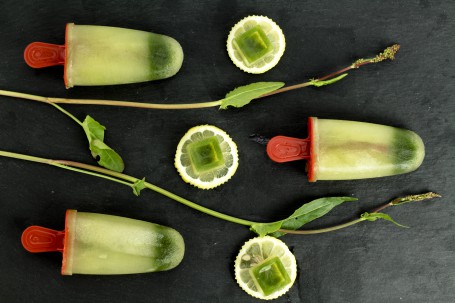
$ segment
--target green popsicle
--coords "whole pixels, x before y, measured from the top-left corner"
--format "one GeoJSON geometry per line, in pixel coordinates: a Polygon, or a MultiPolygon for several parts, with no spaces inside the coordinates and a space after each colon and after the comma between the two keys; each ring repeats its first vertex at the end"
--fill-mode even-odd
{"type": "Polygon", "coordinates": [[[425,152],[424,145],[420,137],[412,131],[388,126],[361,122],[325,119],[317,119],[317,129],[319,140],[316,164],[318,180],[339,180],[368,178],[388,176],[410,172],[418,168],[423,160],[425,152]]]}
{"type": "Polygon", "coordinates": [[[94,213],[78,212],[74,210],[68,210],[66,216],[65,231],[61,232],[37,226],[30,227],[24,231],[22,238],[23,246],[30,252],[63,251],[62,275],[83,274],[90,274],[105,275],[142,273],[168,270],[177,266],[183,258],[185,248],[182,236],[174,229],[156,224],[122,217],[94,213]]]}
{"type": "Polygon", "coordinates": [[[396,175],[416,170],[421,164],[425,155],[425,149],[422,139],[414,132],[400,128],[370,123],[351,121],[327,119],[309,118],[309,135],[308,139],[302,139],[279,136],[272,138],[267,145],[267,152],[270,158],[277,162],[285,162],[304,159],[308,160],[307,167],[309,181],[313,182],[317,180],[345,180],[371,178],[396,175]]]}
{"type": "Polygon", "coordinates": [[[183,60],[183,52],[179,43],[174,39],[168,36],[137,30],[105,26],[83,25],[76,25],[70,22],[66,27],[65,46],[37,42],[31,43],[24,52],[24,58],[28,65],[35,68],[40,68],[55,65],[64,65],[64,78],[66,87],[70,88],[74,86],[91,86],[124,84],[156,80],[168,78],[176,74],[181,67],[183,60]]]}

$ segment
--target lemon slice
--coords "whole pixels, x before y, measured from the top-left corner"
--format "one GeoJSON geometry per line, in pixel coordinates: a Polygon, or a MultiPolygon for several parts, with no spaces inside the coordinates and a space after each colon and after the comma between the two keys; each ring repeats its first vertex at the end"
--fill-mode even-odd
{"type": "Polygon", "coordinates": [[[286,44],[284,35],[279,26],[272,20],[267,17],[253,15],[245,18],[238,22],[231,30],[228,36],[226,47],[230,58],[236,66],[246,72],[256,74],[264,73],[274,67],[279,61],[284,52],[286,44]]]}
{"type": "Polygon", "coordinates": [[[228,181],[234,174],[238,166],[238,153],[236,145],[225,131],[211,125],[200,125],[192,128],[183,136],[178,145],[175,157],[175,166],[184,181],[202,189],[212,189],[228,181]]]}
{"type": "Polygon", "coordinates": [[[295,257],[283,241],[273,237],[267,236],[263,237],[256,237],[246,242],[241,249],[235,261],[235,277],[237,282],[243,290],[255,298],[267,300],[275,299],[284,294],[292,287],[297,275],[297,266],[295,257]]]}

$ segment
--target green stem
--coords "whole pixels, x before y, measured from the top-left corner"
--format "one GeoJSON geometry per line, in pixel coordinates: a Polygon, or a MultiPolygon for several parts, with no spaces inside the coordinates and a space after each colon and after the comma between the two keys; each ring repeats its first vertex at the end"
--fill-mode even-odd
{"type": "Polygon", "coordinates": [[[55,107],[60,111],[65,114],[72,119],[81,126],[82,126],[82,122],[73,115],[58,105],[54,103],[48,103],[55,107]]]}
{"type": "Polygon", "coordinates": [[[234,223],[242,225],[250,226],[258,223],[256,222],[250,221],[238,218],[221,213],[207,208],[197,204],[179,196],[159,187],[149,183],[145,181],[145,186],[150,189],[189,207],[217,218],[234,223]]]}
{"type": "MultiPolygon", "coordinates": [[[[361,222],[367,220],[363,218],[359,218],[354,220],[353,220],[346,223],[327,228],[312,230],[287,230],[281,229],[278,231],[293,234],[316,234],[329,232],[345,228],[361,222]]],[[[370,212],[373,213],[380,212],[385,209],[391,206],[393,206],[392,202],[389,202],[385,204],[370,212]]]]}
{"type": "MultiPolygon", "coordinates": [[[[94,105],[129,107],[153,109],[194,109],[221,106],[222,100],[206,102],[185,104],[161,104],[145,103],[125,101],[103,100],[81,99],[53,98],[34,95],[10,91],[4,90],[0,90],[0,95],[31,100],[40,102],[49,103],[55,106],[55,103],[73,104],[94,105]]],[[[385,49],[384,52],[373,58],[367,59],[360,59],[347,67],[314,80],[295,85],[283,87],[282,88],[260,96],[255,99],[263,98],[268,96],[302,88],[314,85],[314,81],[323,81],[334,77],[352,69],[356,69],[364,65],[380,62],[388,59],[392,61],[400,46],[396,44],[385,49]]]]}
{"type": "MultiPolygon", "coordinates": [[[[0,151],[0,156],[18,159],[45,164],[77,172],[102,178],[122,184],[133,188],[134,184],[141,179],[121,173],[113,171],[100,167],[72,161],[62,160],[54,160],[5,151],[0,151]]],[[[251,226],[255,224],[259,224],[259,222],[250,221],[224,214],[202,206],[188,200],[148,182],[144,182],[145,187],[167,197],[196,210],[220,219],[234,223],[247,226],[251,226]]],[[[278,231],[283,233],[307,235],[312,234],[316,234],[329,232],[345,228],[367,220],[362,217],[349,222],[331,227],[313,230],[295,230],[279,229],[278,231]]],[[[407,196],[407,197],[395,199],[373,210],[372,213],[379,212],[391,206],[399,205],[410,202],[419,201],[440,197],[440,195],[430,192],[424,194],[407,196]]]]}
{"type": "Polygon", "coordinates": [[[307,82],[295,85],[282,87],[282,88],[262,95],[257,98],[257,99],[273,95],[289,91],[306,87],[311,86],[313,85],[311,81],[309,81],[307,82]]]}
{"type": "Polygon", "coordinates": [[[132,184],[128,182],[117,179],[112,177],[97,173],[84,170],[73,167],[72,167],[58,163],[56,163],[50,162],[49,164],[57,167],[73,171],[89,175],[99,177],[105,179],[122,184],[127,186],[132,187],[132,184]]]}
{"type": "MultiPolygon", "coordinates": [[[[221,100],[215,101],[197,103],[181,104],[163,104],[145,103],[126,101],[104,100],[82,99],[77,99],[57,98],[47,97],[11,91],[4,90],[0,90],[0,95],[23,99],[47,103],[51,104],[55,106],[57,103],[64,104],[94,105],[114,106],[139,108],[154,109],[194,109],[221,106],[221,100]]],[[[58,110],[63,110],[60,106],[58,110]]]]}
{"type": "MultiPolygon", "coordinates": [[[[361,222],[367,220],[363,218],[359,218],[354,220],[353,220],[346,223],[327,228],[312,230],[289,230],[281,229],[278,231],[291,234],[316,234],[329,232],[345,228],[361,222]]],[[[389,202],[385,204],[370,212],[372,213],[379,212],[393,205],[391,202],[389,202]]]]}
{"type": "MultiPolygon", "coordinates": [[[[395,206],[400,205],[406,203],[413,202],[442,197],[438,194],[433,192],[429,192],[421,194],[412,195],[395,199],[378,207],[369,213],[378,213],[391,206],[395,206]]],[[[360,218],[356,219],[343,224],[338,225],[331,227],[321,229],[311,230],[292,230],[280,229],[279,231],[284,233],[295,234],[303,234],[303,235],[324,233],[333,231],[345,228],[361,222],[367,220],[366,218],[360,218]]],[[[395,224],[400,225],[393,221],[391,221],[395,224]]]]}
{"type": "Polygon", "coordinates": [[[135,108],[158,109],[192,109],[212,107],[219,106],[221,105],[221,100],[217,101],[203,102],[199,103],[179,104],[163,104],[149,103],[145,103],[126,101],[104,100],[80,99],[53,98],[52,98],[47,98],[49,103],[77,104],[84,105],[103,105],[108,106],[131,107],[135,108]]]}
{"type": "Polygon", "coordinates": [[[292,234],[302,234],[307,235],[312,234],[316,234],[329,232],[345,228],[351,226],[360,222],[364,221],[366,219],[360,218],[355,220],[342,224],[331,227],[321,229],[311,230],[290,230],[280,229],[277,231],[292,234]]]}
{"type": "MultiPolygon", "coordinates": [[[[130,187],[137,181],[141,180],[140,179],[121,173],[99,167],[77,162],[62,160],[54,160],[15,153],[3,151],[0,151],[0,156],[24,160],[46,164],[73,171],[106,179],[126,185],[130,187]],[[125,180],[129,182],[121,181],[125,180]]],[[[250,221],[238,218],[221,213],[202,206],[181,197],[148,182],[145,182],[145,186],[149,189],[172,199],[191,208],[223,220],[243,225],[250,226],[259,222],[250,221]]]]}

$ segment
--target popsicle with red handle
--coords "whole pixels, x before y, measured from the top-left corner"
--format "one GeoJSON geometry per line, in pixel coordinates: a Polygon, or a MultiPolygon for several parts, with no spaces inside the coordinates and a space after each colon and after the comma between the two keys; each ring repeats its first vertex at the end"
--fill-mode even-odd
{"type": "Polygon", "coordinates": [[[39,68],[56,65],[64,65],[64,79],[66,87],[108,85],[123,84],[163,79],[173,76],[179,71],[183,61],[183,52],[179,43],[174,39],[168,36],[137,30],[105,26],[79,25],[68,23],[66,27],[65,45],[59,45],[37,42],[29,44],[24,52],[24,58],[27,64],[34,68],[39,68]]]}
{"type": "Polygon", "coordinates": [[[65,231],[58,231],[38,226],[30,226],[23,233],[21,239],[24,248],[30,252],[41,252],[60,251],[63,255],[61,275],[84,274],[91,274],[104,275],[142,273],[168,270],[177,266],[183,258],[185,249],[182,236],[174,229],[156,224],[122,217],[94,213],[80,212],[73,210],[67,210],[66,215],[65,231]]]}
{"type": "Polygon", "coordinates": [[[308,181],[313,182],[320,180],[344,180],[380,177],[406,173],[416,170],[421,164],[424,158],[425,150],[422,139],[415,133],[408,130],[382,125],[362,122],[326,119],[320,119],[310,116],[308,125],[309,135],[307,139],[300,139],[282,136],[273,137],[267,144],[267,154],[275,162],[286,162],[307,159],[308,181]]]}

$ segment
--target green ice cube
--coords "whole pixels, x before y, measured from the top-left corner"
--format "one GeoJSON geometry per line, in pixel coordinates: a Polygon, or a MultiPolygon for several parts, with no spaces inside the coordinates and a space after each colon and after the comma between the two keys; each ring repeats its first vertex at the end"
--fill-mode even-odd
{"type": "Polygon", "coordinates": [[[291,281],[289,276],[281,261],[278,257],[273,257],[258,265],[250,268],[250,274],[253,278],[256,285],[266,296],[271,294],[279,290],[290,283],[291,281]]]}
{"type": "Polygon", "coordinates": [[[257,25],[252,28],[241,35],[237,38],[234,39],[234,45],[241,55],[247,65],[253,64],[262,58],[266,55],[273,51],[273,47],[270,41],[267,37],[265,33],[259,25],[257,25]]]}
{"type": "Polygon", "coordinates": [[[188,146],[188,151],[190,156],[190,160],[192,164],[194,169],[199,172],[206,172],[219,167],[223,165],[225,162],[218,140],[216,136],[213,136],[197,142],[190,143],[188,146]]]}

